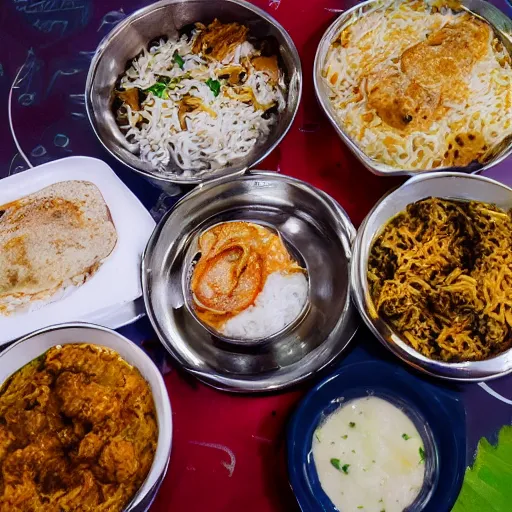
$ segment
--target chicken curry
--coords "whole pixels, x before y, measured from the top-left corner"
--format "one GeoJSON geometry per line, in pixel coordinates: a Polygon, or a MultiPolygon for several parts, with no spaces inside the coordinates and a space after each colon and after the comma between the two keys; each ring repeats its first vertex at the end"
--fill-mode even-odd
{"type": "Polygon", "coordinates": [[[0,389],[0,512],[61,512],[65,511],[96,512],[120,512],[128,504],[148,475],[155,455],[158,433],[154,401],[148,384],[137,370],[122,360],[118,354],[107,348],[86,344],[69,344],[54,347],[10,377],[0,389]]]}

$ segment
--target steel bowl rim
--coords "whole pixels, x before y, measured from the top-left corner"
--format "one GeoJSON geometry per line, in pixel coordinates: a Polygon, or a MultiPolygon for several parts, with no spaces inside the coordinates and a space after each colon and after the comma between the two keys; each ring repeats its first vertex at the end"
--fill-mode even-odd
{"type": "MultiPolygon", "coordinates": [[[[362,163],[364,167],[374,174],[380,176],[415,176],[427,173],[440,173],[451,172],[446,168],[423,170],[412,170],[398,169],[379,162],[369,157],[351,138],[344,130],[331,112],[329,99],[321,89],[323,62],[321,62],[321,54],[325,45],[330,42],[335,34],[340,31],[342,26],[349,23],[352,16],[358,11],[372,4],[382,3],[383,0],[367,0],[357,4],[338,15],[325,31],[317,47],[313,67],[313,83],[317,100],[326,116],[338,135],[357,159],[362,163]]],[[[512,155],[512,141],[501,154],[489,163],[483,165],[475,173],[479,173],[493,167],[512,155]]],[[[488,4],[502,16],[508,19],[507,15],[492,4],[488,4]]],[[[496,31],[492,22],[478,14],[496,31]]],[[[468,175],[473,173],[459,172],[463,175],[468,175]]]]}
{"type": "Polygon", "coordinates": [[[194,186],[212,181],[235,178],[244,174],[263,160],[280,144],[291,128],[297,115],[302,96],[303,82],[302,63],[297,49],[289,33],[277,20],[264,10],[245,0],[215,0],[219,2],[225,2],[242,6],[272,25],[280,32],[296,64],[295,72],[297,83],[297,100],[289,121],[282,132],[270,146],[264,151],[260,157],[241,169],[236,169],[231,173],[211,178],[206,177],[200,178],[191,177],[186,179],[179,179],[175,177],[166,177],[161,174],[153,173],[135,167],[123,159],[110,149],[99,133],[95,119],[95,114],[90,97],[97,67],[111,41],[123,30],[135,20],[156,9],[170,5],[194,1],[206,3],[210,0],[160,0],[137,10],[118,23],[100,42],[93,57],[86,77],[85,96],[85,103],[88,120],[97,138],[110,155],[134,172],[148,179],[164,184],[169,183],[194,186]]]}
{"type": "MultiPolygon", "coordinates": [[[[33,338],[42,334],[69,329],[85,329],[105,332],[116,337],[131,346],[137,354],[151,363],[150,365],[156,378],[159,382],[159,386],[168,396],[164,380],[162,375],[152,360],[139,346],[132,342],[125,336],[110,328],[86,322],[65,322],[38,329],[23,336],[4,349],[0,354],[0,359],[9,353],[12,349],[33,338]]],[[[142,483],[132,501],[127,504],[122,512],[135,512],[145,499],[153,494],[151,501],[155,498],[157,492],[167,472],[172,448],[173,427],[172,412],[170,400],[164,401],[163,408],[161,412],[162,417],[167,416],[169,423],[169,431],[165,437],[169,439],[168,443],[169,447],[164,446],[164,464],[161,472],[157,475],[153,486],[149,489],[145,495],[140,495],[139,503],[134,503],[137,497],[138,492],[145,482],[142,483]]],[[[11,370],[11,375],[19,371],[22,367],[11,370]]],[[[157,417],[160,416],[155,403],[155,410],[157,410],[157,417]]],[[[158,449],[158,445],[155,454],[155,459],[158,449]]]]}
{"type": "MultiPolygon", "coordinates": [[[[272,180],[283,180],[291,184],[305,188],[311,193],[331,211],[333,216],[341,225],[334,228],[339,233],[346,254],[348,278],[346,286],[348,292],[343,311],[336,325],[339,329],[344,324],[350,328],[349,335],[343,347],[328,358],[320,365],[290,379],[288,375],[281,376],[277,382],[272,377],[266,376],[256,381],[236,375],[230,376],[192,367],[168,340],[156,317],[152,304],[149,275],[151,271],[149,261],[152,252],[168,219],[181,203],[202,193],[203,186],[197,188],[182,197],[164,216],[158,224],[149,240],[142,257],[141,274],[144,301],[148,317],[161,343],[175,360],[188,372],[195,376],[199,380],[218,390],[241,394],[269,393],[289,388],[307,380],[330,365],[346,351],[358,329],[359,323],[350,295],[352,244],[355,238],[356,231],[347,213],[338,203],[324,192],[302,180],[270,171],[251,170],[235,180],[249,180],[255,178],[264,178],[272,180]]],[[[310,359],[319,355],[323,345],[321,345],[306,355],[300,362],[304,364],[309,363],[310,359]]],[[[217,186],[217,182],[203,185],[209,188],[217,186]]]]}
{"type": "MultiPolygon", "coordinates": [[[[398,191],[432,179],[448,178],[467,179],[490,183],[510,192],[512,202],[512,188],[486,176],[446,172],[442,173],[432,172],[412,177],[402,185],[388,192],[381,197],[370,211],[363,221],[358,231],[354,246],[354,255],[351,261],[350,285],[352,297],[356,307],[368,328],[383,345],[403,361],[421,372],[440,378],[451,381],[477,382],[490,380],[503,376],[512,372],[512,361],[502,369],[487,369],[488,363],[492,361],[498,365],[506,361],[507,355],[512,354],[512,348],[508,349],[494,357],[480,361],[471,361],[451,363],[431,359],[421,354],[405,343],[399,335],[395,333],[387,323],[379,317],[373,318],[371,312],[373,305],[368,289],[367,274],[367,260],[362,260],[363,240],[368,237],[366,231],[368,222],[379,209],[384,200],[388,198],[398,191]]],[[[382,229],[390,219],[386,219],[379,228],[382,229]]],[[[369,244],[373,242],[379,231],[376,231],[369,244]]],[[[446,197],[457,199],[451,194],[446,197]]]]}

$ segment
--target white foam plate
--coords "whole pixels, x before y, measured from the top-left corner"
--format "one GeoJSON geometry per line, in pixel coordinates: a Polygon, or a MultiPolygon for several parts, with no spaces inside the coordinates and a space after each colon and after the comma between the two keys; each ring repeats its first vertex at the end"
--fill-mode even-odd
{"type": "Polygon", "coordinates": [[[86,157],[70,157],[60,160],[51,162],[0,180],[0,205],[6,204],[38,191],[52,184],[69,180],[82,180],[94,183],[100,190],[109,209],[117,231],[118,239],[116,247],[97,272],[83,285],[75,289],[63,298],[34,311],[15,313],[9,316],[0,316],[0,345],[14,340],[30,332],[55,324],[73,321],[82,321],[93,322],[106,327],[117,328],[133,322],[143,314],[138,299],[142,294],[140,275],[141,258],[149,238],[156,224],[149,213],[135,196],[124,184],[107,164],[99,160],[86,157]]]}

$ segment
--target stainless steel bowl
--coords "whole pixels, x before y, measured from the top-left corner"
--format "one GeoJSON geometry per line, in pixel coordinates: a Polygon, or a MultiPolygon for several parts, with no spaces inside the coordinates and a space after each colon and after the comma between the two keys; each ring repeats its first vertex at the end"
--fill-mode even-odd
{"type": "Polygon", "coordinates": [[[310,376],[333,361],[347,346],[357,328],[357,318],[349,296],[351,245],[355,231],[347,215],[333,199],[304,182],[274,173],[256,171],[229,181],[207,185],[188,194],[163,219],[150,240],[143,259],[142,278],[146,307],[153,326],[163,344],[180,365],[206,383],[221,389],[240,392],[272,391],[292,385],[310,376]],[[309,307],[298,323],[266,340],[234,344],[216,336],[197,321],[186,304],[188,292],[186,285],[198,235],[212,225],[231,220],[246,220],[274,227],[306,264],[310,284],[309,307]]]}
{"type": "Polygon", "coordinates": [[[242,174],[262,160],[278,145],[289,129],[297,112],[301,94],[302,76],[300,59],[293,41],[281,25],[261,9],[243,0],[162,0],[137,11],[117,25],[101,42],[92,61],[86,84],[86,107],[91,124],[100,141],[111,154],[134,171],[143,175],[161,186],[171,183],[194,185],[211,179],[242,174]],[[138,156],[129,151],[127,141],[117,126],[111,107],[113,89],[118,78],[125,70],[127,62],[141,52],[151,40],[161,35],[176,36],[181,28],[196,22],[210,23],[216,17],[225,22],[236,21],[247,25],[250,29],[250,34],[258,38],[271,37],[277,40],[288,87],[287,106],[266,140],[255,147],[247,157],[236,160],[228,167],[190,177],[179,176],[178,167],[172,162],[164,173],[157,170],[150,164],[141,161],[138,156]]]}
{"type": "Polygon", "coordinates": [[[21,339],[3,351],[0,355],[0,385],[6,381],[12,374],[56,345],[63,345],[73,343],[89,343],[107,347],[115,351],[127,362],[137,368],[148,383],[152,392],[156,410],[159,433],[155,457],[148,476],[130,503],[125,507],[124,512],[142,512],[148,510],[162,482],[167,470],[170,456],[172,440],[172,419],[170,402],[162,375],[146,353],[140,348],[125,337],[110,329],[86,323],[68,323],[53,326],[37,331],[21,339]]]}
{"type": "Polygon", "coordinates": [[[470,381],[479,381],[493,378],[512,372],[512,349],[492,358],[482,361],[455,363],[447,363],[427,358],[413,349],[394,332],[386,322],[381,319],[375,309],[369,291],[367,276],[367,264],[373,242],[391,218],[405,209],[407,205],[430,196],[463,200],[473,200],[492,203],[505,210],[512,208],[512,189],[494,180],[480,176],[455,173],[429,173],[409,179],[405,184],[382,198],[364,220],[358,231],[353,252],[351,275],[351,284],[353,299],[365,322],[378,339],[390,350],[408,364],[431,375],[453,380],[470,381]]]}
{"type": "MultiPolygon", "coordinates": [[[[317,98],[322,108],[341,139],[368,170],[377,175],[414,175],[429,172],[445,172],[456,169],[415,170],[399,169],[379,162],[366,155],[344,130],[329,99],[329,88],[322,75],[326,56],[331,44],[343,29],[356,21],[378,5],[383,4],[383,0],[368,0],[357,5],[346,11],[337,18],[327,30],[320,41],[316,54],[313,73],[314,85],[317,98]]],[[[501,11],[493,5],[485,0],[460,0],[461,8],[485,20],[491,24],[507,49],[512,57],[512,21],[501,11]]],[[[512,138],[508,137],[493,153],[488,162],[481,166],[477,167],[478,172],[496,165],[512,154],[512,138]]],[[[457,171],[472,173],[476,170],[473,165],[466,168],[457,168],[457,171]]]]}

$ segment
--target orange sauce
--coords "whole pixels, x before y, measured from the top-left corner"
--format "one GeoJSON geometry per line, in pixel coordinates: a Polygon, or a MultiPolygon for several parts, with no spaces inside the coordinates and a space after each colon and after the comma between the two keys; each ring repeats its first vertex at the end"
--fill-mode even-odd
{"type": "Polygon", "coordinates": [[[218,330],[222,328],[226,321],[253,305],[257,297],[262,290],[269,275],[275,272],[286,272],[290,273],[304,271],[290,255],[279,236],[267,228],[248,222],[239,221],[223,223],[213,227],[201,234],[199,241],[201,256],[194,269],[191,281],[191,290],[193,295],[195,312],[204,323],[218,330]]]}

